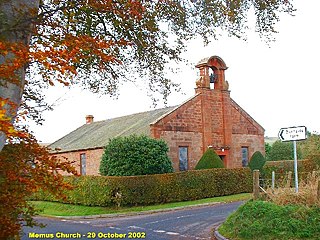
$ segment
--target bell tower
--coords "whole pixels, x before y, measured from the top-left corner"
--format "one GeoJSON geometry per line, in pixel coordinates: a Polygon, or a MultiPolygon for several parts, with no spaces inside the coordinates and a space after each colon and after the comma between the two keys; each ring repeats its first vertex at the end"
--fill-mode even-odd
{"type": "Polygon", "coordinates": [[[227,90],[229,89],[229,85],[227,81],[225,79],[225,75],[224,71],[228,68],[227,67],[225,63],[220,57],[216,56],[210,56],[212,57],[202,59],[196,66],[196,68],[198,68],[200,72],[200,76],[197,80],[196,83],[197,89],[201,88],[210,89],[210,83],[214,85],[214,89],[217,90],[227,90]]]}
{"type": "Polygon", "coordinates": [[[225,71],[227,67],[224,61],[219,56],[210,56],[212,57],[202,59],[195,67],[199,69],[200,75],[196,82],[196,88],[195,90],[201,100],[202,128],[203,137],[202,145],[203,147],[202,152],[204,153],[210,146],[223,160],[226,167],[230,167],[230,155],[232,140],[231,141],[232,131],[231,100],[230,97],[229,85],[225,78],[225,71]]]}

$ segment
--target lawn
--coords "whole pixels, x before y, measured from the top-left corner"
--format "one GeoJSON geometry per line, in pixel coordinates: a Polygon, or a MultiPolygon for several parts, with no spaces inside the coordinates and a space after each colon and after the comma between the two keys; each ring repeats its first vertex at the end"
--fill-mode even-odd
{"type": "Polygon", "coordinates": [[[30,201],[35,207],[39,211],[39,215],[50,216],[86,216],[90,215],[113,214],[118,214],[138,212],[149,211],[153,211],[169,209],[192,206],[202,204],[207,204],[223,202],[228,202],[248,200],[251,198],[251,193],[243,193],[234,195],[220,197],[208,198],[199,200],[182,202],[171,203],[156,205],[145,206],[129,207],[122,207],[118,208],[112,207],[94,207],[78,205],[66,204],[59,203],[55,202],[35,201],[30,201]]]}

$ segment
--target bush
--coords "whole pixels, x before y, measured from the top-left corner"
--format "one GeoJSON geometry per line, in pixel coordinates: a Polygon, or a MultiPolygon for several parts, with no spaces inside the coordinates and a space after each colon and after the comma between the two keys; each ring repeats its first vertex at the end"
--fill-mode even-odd
{"type": "Polygon", "coordinates": [[[222,196],[248,192],[252,192],[252,174],[248,168],[241,168],[237,169],[212,169],[192,171],[153,175],[137,176],[110,177],[100,176],[79,176],[81,177],[69,176],[65,177],[66,181],[76,187],[74,189],[66,192],[67,199],[57,199],[44,192],[38,192],[33,196],[32,200],[38,200],[57,201],[66,203],[77,204],[92,206],[145,205],[193,200],[218,196],[222,196]]]}
{"type": "Polygon", "coordinates": [[[306,140],[297,142],[299,147],[300,147],[303,157],[304,158],[310,158],[310,156],[315,155],[320,155],[320,135],[316,133],[309,133],[308,131],[308,137],[306,140]]]}
{"type": "Polygon", "coordinates": [[[320,169],[320,154],[311,154],[313,155],[309,155],[308,158],[309,160],[313,162],[318,170],[320,169]]]}
{"type": "Polygon", "coordinates": [[[294,239],[320,239],[320,227],[319,220],[320,208],[315,206],[313,207],[297,206],[295,205],[279,206],[273,203],[262,201],[250,201],[243,205],[224,222],[219,229],[220,233],[229,239],[238,239],[244,240],[248,239],[265,240],[277,239],[281,240],[294,239]]]}
{"type": "Polygon", "coordinates": [[[263,166],[264,166],[266,161],[265,158],[260,151],[256,151],[251,157],[250,161],[248,165],[252,172],[254,170],[260,170],[258,171],[262,172],[263,166]]]}
{"type": "MultiPolygon", "coordinates": [[[[294,172],[294,160],[284,160],[282,161],[266,161],[266,164],[264,165],[263,170],[267,176],[271,177],[272,170],[273,171],[275,171],[276,175],[284,176],[288,171],[294,172]]],[[[298,173],[301,175],[310,173],[318,168],[316,164],[313,160],[307,160],[309,159],[305,160],[298,160],[298,173]]]]}
{"type": "Polygon", "coordinates": [[[209,148],[203,155],[195,167],[196,170],[204,169],[219,168],[224,168],[224,165],[221,159],[216,153],[215,151],[209,148]]]}
{"type": "Polygon", "coordinates": [[[172,163],[167,154],[168,150],[167,144],[162,140],[158,140],[145,136],[132,135],[127,137],[119,137],[112,139],[106,147],[100,165],[100,174],[106,176],[130,176],[137,175],[156,174],[173,172],[172,163]]]}
{"type": "MultiPolygon", "coordinates": [[[[266,159],[269,161],[288,160],[293,160],[294,158],[293,143],[291,142],[281,142],[280,140],[276,140],[278,141],[274,142],[271,148],[268,153],[267,152],[266,159]]],[[[297,158],[300,159],[301,159],[302,156],[301,151],[299,147],[297,147],[297,158]]]]}
{"type": "MultiPolygon", "coordinates": [[[[287,179],[287,174],[290,170],[292,173],[292,187],[294,184],[294,161],[292,160],[284,160],[282,161],[266,161],[266,163],[263,168],[263,173],[266,180],[271,183],[271,179],[272,171],[275,171],[275,174],[276,182],[279,186],[283,181],[287,179]]],[[[313,172],[313,171],[317,169],[317,167],[316,163],[312,160],[298,160],[298,174],[299,180],[307,178],[308,174],[313,172]]]]}

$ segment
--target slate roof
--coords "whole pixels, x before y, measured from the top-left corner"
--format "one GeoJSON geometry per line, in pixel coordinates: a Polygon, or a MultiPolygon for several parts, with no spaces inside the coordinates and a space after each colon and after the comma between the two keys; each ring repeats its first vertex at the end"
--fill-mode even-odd
{"type": "Polygon", "coordinates": [[[127,136],[133,134],[142,135],[140,134],[150,135],[150,124],[154,122],[163,116],[171,112],[176,107],[168,107],[165,108],[144,112],[134,114],[106,120],[94,122],[90,124],[86,124],[73,131],[50,145],[48,146],[52,149],[58,148],[60,152],[77,151],[75,150],[98,148],[106,146],[111,138],[122,136],[127,136]]]}

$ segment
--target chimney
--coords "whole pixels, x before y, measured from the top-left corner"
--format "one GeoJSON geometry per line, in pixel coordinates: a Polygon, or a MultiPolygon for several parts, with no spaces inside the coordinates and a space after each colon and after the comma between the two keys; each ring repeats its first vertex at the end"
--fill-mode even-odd
{"type": "Polygon", "coordinates": [[[93,121],[94,116],[92,115],[88,115],[84,118],[86,118],[86,124],[90,124],[94,122],[93,121]]]}

